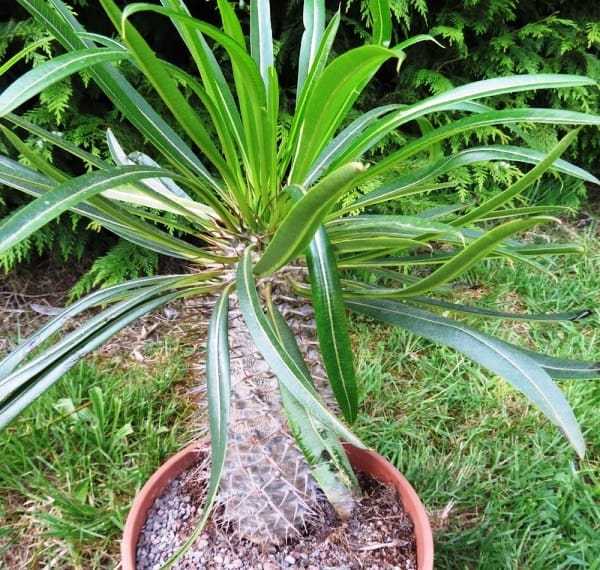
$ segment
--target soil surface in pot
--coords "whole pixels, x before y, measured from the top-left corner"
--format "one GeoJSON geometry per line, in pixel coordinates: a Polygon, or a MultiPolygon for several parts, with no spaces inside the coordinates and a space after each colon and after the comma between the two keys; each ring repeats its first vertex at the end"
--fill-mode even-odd
{"type": "MultiPolygon", "coordinates": [[[[413,570],[417,568],[415,542],[412,521],[403,510],[396,491],[360,474],[359,479],[363,493],[351,519],[342,524],[329,506],[330,514],[303,537],[280,546],[267,549],[237,538],[228,529],[211,522],[186,555],[173,568],[180,570],[212,569],[217,570],[237,569],[270,570],[303,568],[312,570],[333,569],[386,569],[413,570]]],[[[209,467],[202,462],[187,469],[167,487],[151,508],[139,539],[137,550],[137,570],[158,570],[167,559],[176,552],[190,534],[201,511],[209,467]]]]}

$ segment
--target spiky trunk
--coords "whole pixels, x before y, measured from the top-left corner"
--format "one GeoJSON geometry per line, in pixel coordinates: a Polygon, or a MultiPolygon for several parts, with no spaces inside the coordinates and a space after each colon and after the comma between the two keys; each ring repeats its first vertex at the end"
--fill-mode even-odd
{"type": "MultiPolygon", "coordinates": [[[[229,330],[232,394],[229,440],[226,463],[218,499],[224,522],[241,537],[262,544],[278,544],[294,536],[298,536],[314,522],[322,517],[322,495],[305,458],[288,428],[278,388],[278,381],[252,340],[237,305],[237,300],[231,298],[229,330]]],[[[312,374],[317,380],[325,376],[315,337],[315,324],[310,303],[276,291],[273,300],[295,334],[300,348],[312,374]]],[[[351,510],[353,503],[352,492],[348,489],[344,508],[351,510]]]]}

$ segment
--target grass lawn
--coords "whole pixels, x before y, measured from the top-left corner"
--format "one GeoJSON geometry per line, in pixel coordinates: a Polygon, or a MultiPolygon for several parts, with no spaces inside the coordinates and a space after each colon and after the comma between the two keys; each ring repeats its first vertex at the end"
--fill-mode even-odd
{"type": "MultiPolygon", "coordinates": [[[[357,429],[366,442],[393,460],[412,482],[431,513],[436,532],[436,568],[553,570],[571,568],[600,570],[600,381],[562,382],[586,436],[589,454],[579,465],[558,431],[506,383],[451,350],[441,348],[404,332],[356,318],[352,325],[362,391],[362,410],[357,429]]],[[[148,347],[154,367],[127,365],[124,372],[122,362],[95,358],[80,365],[0,436],[0,562],[11,568],[113,568],[117,559],[119,532],[132,497],[156,466],[190,437],[193,406],[182,398],[171,397],[186,380],[185,353],[174,341],[148,347]]],[[[549,263],[549,274],[497,262],[485,262],[469,274],[463,301],[510,310],[548,312],[583,307],[595,308],[594,315],[582,323],[532,323],[488,319],[476,326],[501,338],[560,356],[600,361],[600,250],[591,231],[582,237],[590,249],[587,256],[571,256],[549,263]]]]}

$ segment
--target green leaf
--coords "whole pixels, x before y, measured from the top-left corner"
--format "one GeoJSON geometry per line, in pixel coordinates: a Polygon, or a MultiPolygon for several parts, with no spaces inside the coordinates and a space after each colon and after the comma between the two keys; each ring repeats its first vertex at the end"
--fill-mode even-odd
{"type": "MultiPolygon", "coordinates": [[[[523,122],[530,122],[544,124],[600,125],[600,116],[596,116],[577,112],[548,109],[533,109],[508,109],[486,113],[482,113],[453,121],[422,136],[392,153],[372,166],[362,179],[371,179],[388,171],[400,163],[422,152],[429,151],[432,145],[449,138],[475,130],[481,127],[496,125],[505,125],[523,122]]],[[[344,157],[340,158],[337,162],[353,159],[358,154],[354,151],[348,151],[344,157]]]]}
{"type": "MultiPolygon", "coordinates": [[[[103,63],[89,68],[89,72],[101,89],[119,110],[169,162],[181,172],[198,177],[214,190],[220,193],[221,187],[199,159],[181,138],[132,86],[114,66],[103,63]]],[[[42,23],[49,32],[69,51],[84,49],[93,46],[92,42],[84,40],[79,35],[85,31],[65,4],[59,0],[18,0],[19,4],[42,23]]]]}
{"type": "Polygon", "coordinates": [[[496,227],[481,236],[470,244],[431,274],[413,285],[400,289],[371,289],[353,292],[355,296],[367,296],[373,298],[399,298],[406,297],[421,293],[448,281],[465,272],[473,265],[495,249],[504,240],[515,233],[524,231],[540,223],[554,220],[551,218],[536,217],[528,219],[511,221],[496,227]]]}
{"type": "MultiPolygon", "coordinates": [[[[221,141],[224,155],[229,165],[234,169],[242,187],[244,185],[242,176],[239,170],[239,161],[236,150],[236,146],[240,153],[244,164],[250,167],[245,146],[244,135],[239,111],[228,84],[216,58],[201,32],[192,25],[189,20],[180,20],[171,16],[172,21],[190,52],[199,71],[206,94],[215,110],[211,115],[213,123],[221,141]]],[[[163,5],[189,18],[189,12],[182,0],[161,0],[163,5]]],[[[182,75],[186,77],[186,83],[199,95],[194,78],[173,65],[172,71],[177,70],[177,78],[181,79],[182,75]]],[[[228,3],[219,1],[219,6],[228,16],[232,10],[228,3]]],[[[231,17],[235,18],[235,11],[231,17]]],[[[238,202],[242,195],[238,195],[238,202]]],[[[226,32],[229,27],[225,26],[226,32]]],[[[208,107],[206,101],[203,103],[208,107]]]]}
{"type": "Polygon", "coordinates": [[[367,214],[338,219],[327,223],[326,226],[330,237],[333,243],[339,238],[346,238],[359,237],[365,234],[376,236],[392,236],[397,235],[407,237],[414,237],[429,233],[449,234],[457,237],[460,241],[464,241],[464,235],[462,231],[451,225],[416,216],[394,215],[373,215],[367,214]]]}
{"type": "Polygon", "coordinates": [[[325,230],[322,226],[317,231],[309,246],[307,257],[311,286],[311,290],[320,348],[327,375],[337,401],[346,420],[351,423],[356,420],[358,405],[358,393],[352,353],[341,286],[334,255],[325,230]]]}
{"type": "Polygon", "coordinates": [[[589,310],[582,310],[558,313],[539,314],[517,313],[513,313],[449,302],[429,297],[418,296],[410,298],[410,302],[439,307],[451,311],[462,313],[473,314],[484,317],[500,318],[511,320],[538,321],[554,322],[559,321],[578,321],[592,314],[589,310]]]}
{"type": "Polygon", "coordinates": [[[247,250],[238,266],[236,282],[240,308],[249,331],[256,345],[279,380],[292,395],[305,407],[308,412],[327,427],[339,435],[342,439],[360,447],[365,447],[357,437],[332,414],[326,408],[314,392],[305,385],[305,374],[288,351],[275,334],[261,307],[254,280],[251,258],[251,252],[247,250]]]}
{"type": "Polygon", "coordinates": [[[217,169],[223,178],[229,182],[233,181],[230,169],[223,159],[210,134],[204,126],[198,115],[179,90],[177,85],[170,75],[166,67],[155,54],[148,44],[127,19],[126,14],[121,12],[113,0],[99,0],[116,28],[120,30],[124,40],[131,53],[136,64],[159,95],[167,107],[190,138],[217,169]]]}
{"type": "Polygon", "coordinates": [[[213,39],[225,49],[231,59],[243,126],[243,133],[246,139],[245,146],[249,162],[252,166],[248,173],[252,185],[258,188],[266,188],[272,181],[267,180],[271,173],[267,166],[273,158],[275,141],[267,137],[269,115],[266,110],[267,105],[266,88],[255,61],[247,53],[245,47],[217,28],[180,12],[147,3],[134,3],[126,6],[123,12],[123,18],[126,19],[137,13],[150,12],[157,13],[183,23],[213,39]]]}
{"type": "MultiPolygon", "coordinates": [[[[363,259],[361,255],[348,258],[338,260],[338,267],[346,269],[353,268],[359,268],[366,269],[371,268],[428,265],[435,265],[442,264],[454,258],[462,252],[456,250],[445,252],[436,252],[429,254],[410,255],[398,257],[383,257],[363,259]]],[[[580,254],[585,253],[580,244],[547,244],[532,244],[509,247],[501,247],[487,254],[489,258],[513,256],[523,257],[534,256],[580,254]]]]}
{"type": "Polygon", "coordinates": [[[39,47],[49,44],[52,40],[52,38],[48,36],[44,36],[33,42],[29,43],[22,49],[11,57],[0,66],[0,77],[6,73],[13,66],[34,51],[39,47]]]}
{"type": "MultiPolygon", "coordinates": [[[[475,163],[493,161],[510,161],[537,164],[546,157],[546,153],[527,148],[504,145],[494,145],[466,149],[390,181],[376,189],[370,191],[356,199],[353,203],[338,210],[335,215],[342,215],[357,208],[361,208],[401,197],[429,191],[431,187],[425,183],[457,168],[475,163]]],[[[550,167],[557,171],[593,183],[600,183],[598,179],[586,171],[562,159],[557,159],[550,167]]]]}
{"type": "Polygon", "coordinates": [[[573,379],[595,379],[600,378],[600,362],[591,362],[581,361],[559,358],[541,354],[512,345],[508,345],[523,353],[534,360],[553,378],[558,380],[573,379]]]}
{"type": "Polygon", "coordinates": [[[372,33],[373,43],[378,45],[389,46],[392,34],[392,23],[390,7],[388,0],[369,0],[368,4],[372,22],[372,33]]]}
{"type": "MultiPolygon", "coordinates": [[[[315,419],[301,403],[280,383],[282,401],[290,429],[306,458],[315,479],[341,518],[347,517],[352,506],[351,488],[356,488],[358,484],[343,448],[336,434],[325,428],[322,423],[315,419]]],[[[284,318],[272,302],[268,304],[268,312],[274,333],[298,365],[306,374],[305,384],[307,388],[314,389],[308,368],[305,363],[293,333],[284,318]]]]}
{"type": "MultiPolygon", "coordinates": [[[[187,243],[143,221],[110,203],[110,201],[100,196],[88,199],[88,203],[78,204],[68,209],[77,213],[92,219],[117,235],[132,242],[162,254],[182,259],[193,260],[212,257],[213,256],[193,245],[187,243]]],[[[34,197],[40,197],[46,192],[55,189],[57,185],[50,179],[6,157],[0,156],[0,182],[34,197]]]]}
{"type": "Polygon", "coordinates": [[[131,166],[123,166],[108,170],[92,172],[67,181],[28,204],[0,224],[0,254],[5,252],[12,246],[26,238],[38,229],[75,205],[104,191],[120,185],[149,178],[164,177],[177,177],[176,173],[151,167],[131,166]]]}
{"type": "MultiPolygon", "coordinates": [[[[430,97],[416,103],[386,117],[357,140],[348,160],[356,159],[378,142],[381,138],[400,126],[430,113],[455,108],[455,104],[472,103],[475,99],[538,89],[553,89],[565,87],[573,87],[597,84],[594,79],[582,76],[556,74],[541,74],[537,75],[516,75],[478,81],[461,86],[430,97]]],[[[592,115],[587,115],[590,120],[599,121],[592,115]]],[[[477,111],[487,109],[476,107],[477,111]]],[[[511,111],[507,110],[495,112],[500,113],[511,111]]],[[[552,112],[551,108],[542,110],[552,112]]]]}
{"type": "Polygon", "coordinates": [[[362,115],[351,123],[337,135],[334,138],[323,150],[311,167],[304,182],[304,186],[310,187],[327,169],[351,144],[357,135],[383,115],[395,110],[400,106],[398,105],[386,105],[374,109],[362,115]]]}
{"type": "Polygon", "coordinates": [[[581,457],[585,455],[585,444],[579,427],[571,409],[563,394],[556,386],[548,374],[529,356],[496,339],[459,323],[401,303],[390,301],[359,300],[346,302],[350,309],[401,328],[440,344],[452,347],[505,379],[530,399],[553,423],[559,427],[581,457]]]}
{"type": "Polygon", "coordinates": [[[86,163],[100,168],[105,166],[103,161],[94,155],[67,141],[62,136],[48,131],[39,126],[32,123],[23,117],[9,112],[4,118],[13,124],[24,129],[30,133],[39,137],[44,141],[64,150],[70,154],[79,158],[86,163]]]}
{"type": "Polygon", "coordinates": [[[207,346],[207,361],[206,365],[207,387],[212,453],[212,461],[219,465],[223,465],[225,457],[230,401],[230,380],[228,330],[229,326],[228,314],[229,306],[229,290],[225,290],[221,295],[214,309],[209,326],[207,346]]]}
{"type": "Polygon", "coordinates": [[[350,50],[339,56],[327,66],[307,95],[300,132],[293,159],[290,180],[292,184],[302,183],[308,173],[313,162],[327,144],[348,113],[357,98],[379,68],[387,59],[404,57],[404,52],[379,46],[369,45],[350,50]]]}
{"type": "Polygon", "coordinates": [[[230,378],[228,330],[229,289],[226,289],[221,295],[213,311],[209,325],[207,345],[207,361],[206,366],[208,407],[211,449],[211,467],[209,483],[200,517],[188,539],[161,568],[169,568],[186,553],[203,531],[210,515],[217,495],[224,469],[227,447],[231,389],[230,378]]]}
{"type": "Polygon", "coordinates": [[[128,53],[120,49],[100,48],[90,48],[75,51],[55,57],[35,67],[22,75],[0,94],[0,117],[5,115],[38,94],[51,85],[73,74],[86,69],[98,63],[114,62],[128,57],[128,53]]]}
{"type": "Polygon", "coordinates": [[[578,133],[578,129],[570,132],[565,136],[559,142],[546,156],[542,161],[538,163],[535,167],[504,191],[489,199],[479,206],[466,214],[453,221],[453,225],[464,225],[474,221],[503,205],[522,192],[542,176],[563,153],[574,140],[578,133]]]}
{"type": "Polygon", "coordinates": [[[48,389],[82,358],[91,351],[100,346],[120,330],[141,316],[176,298],[180,293],[176,292],[163,295],[153,299],[142,301],[156,292],[150,288],[128,300],[101,313],[84,325],[77,331],[82,340],[78,343],[69,345],[59,354],[65,356],[59,360],[56,351],[52,360],[48,358],[34,369],[32,362],[25,368],[2,380],[0,387],[0,431],[39,396],[48,389]],[[40,371],[38,375],[31,375],[31,369],[40,371]]]}
{"type": "Polygon", "coordinates": [[[349,235],[344,237],[338,236],[332,242],[337,253],[357,252],[390,250],[390,252],[397,252],[402,250],[426,247],[430,247],[427,242],[398,236],[365,232],[360,235],[356,236],[349,235]]]}
{"type": "Polygon", "coordinates": [[[52,335],[61,329],[64,324],[74,317],[89,309],[117,300],[135,290],[161,284],[172,286],[179,282],[188,282],[191,276],[181,275],[167,275],[142,278],[130,281],[94,292],[79,300],[67,308],[36,331],[29,337],[24,340],[0,362],[0,382],[6,377],[34,350],[49,339],[52,335]]]}
{"type": "Polygon", "coordinates": [[[351,163],[333,172],[316,185],[299,200],[293,206],[278,228],[257,264],[255,270],[260,275],[271,273],[302,252],[311,240],[314,233],[331,207],[352,184],[356,175],[365,168],[361,163],[351,163]]]}
{"type": "Polygon", "coordinates": [[[268,83],[268,69],[274,65],[270,9],[270,4],[269,0],[251,0],[250,5],[250,33],[251,53],[260,71],[260,73],[266,86],[268,83]]]}
{"type": "Polygon", "coordinates": [[[317,55],[325,27],[325,0],[304,0],[303,11],[303,17],[304,31],[302,36],[298,67],[298,74],[296,95],[299,99],[305,81],[309,71],[317,55]]]}

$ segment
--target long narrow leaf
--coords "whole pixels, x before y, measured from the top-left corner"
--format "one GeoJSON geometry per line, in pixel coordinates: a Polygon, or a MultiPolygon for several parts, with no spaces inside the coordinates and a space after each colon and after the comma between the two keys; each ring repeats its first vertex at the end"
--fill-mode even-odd
{"type": "Polygon", "coordinates": [[[311,290],[321,354],[330,384],[346,420],[351,423],[356,419],[358,407],[358,393],[351,345],[348,331],[342,290],[335,262],[335,258],[325,230],[322,226],[317,231],[309,246],[307,258],[311,284],[311,290]]]}
{"type": "Polygon", "coordinates": [[[300,97],[305,80],[312,65],[317,55],[318,50],[325,28],[325,0],[305,0],[303,7],[303,18],[304,30],[302,38],[298,64],[297,97],[300,97]]]}
{"type": "MultiPolygon", "coordinates": [[[[117,235],[132,242],[162,254],[173,257],[190,260],[206,258],[212,258],[212,255],[193,245],[187,243],[129,214],[122,208],[117,208],[106,199],[100,196],[89,198],[88,203],[78,204],[69,208],[70,210],[94,220],[117,235]]],[[[34,197],[40,197],[45,193],[56,188],[56,184],[48,178],[6,157],[0,156],[0,182],[34,197]]]]}
{"type": "Polygon", "coordinates": [[[339,127],[357,98],[379,68],[384,62],[392,58],[404,58],[404,52],[379,46],[371,45],[353,49],[341,55],[329,64],[315,83],[306,101],[306,107],[303,111],[303,122],[294,156],[290,178],[291,183],[302,183],[309,171],[312,164],[339,127]]]}
{"type": "Polygon", "coordinates": [[[470,244],[461,252],[453,257],[430,275],[424,278],[417,283],[401,289],[370,289],[363,291],[356,291],[353,295],[362,296],[368,296],[372,298],[398,298],[407,297],[424,292],[441,284],[445,283],[468,270],[471,266],[491,252],[504,240],[517,232],[524,231],[542,222],[551,221],[553,218],[535,217],[528,219],[511,221],[492,229],[470,244]]]}
{"type": "MultiPolygon", "coordinates": [[[[181,172],[196,175],[213,190],[221,191],[220,185],[184,141],[115,68],[109,64],[99,64],[90,68],[89,72],[103,91],[130,122],[181,172]]],[[[38,19],[51,34],[69,51],[84,49],[93,46],[93,42],[81,38],[80,34],[86,32],[74,17],[71,10],[60,0],[17,0],[32,16],[38,19]]]]}
{"type": "Polygon", "coordinates": [[[84,356],[100,346],[120,330],[138,318],[160,306],[176,298],[179,293],[170,293],[144,303],[122,314],[107,324],[94,335],[78,346],[41,375],[7,398],[0,398],[0,431],[38,397],[46,391],[84,356]]]}
{"type": "Polygon", "coordinates": [[[191,276],[179,275],[168,275],[142,278],[123,283],[94,292],[79,300],[64,310],[58,315],[32,334],[31,336],[24,340],[0,362],[0,381],[7,376],[34,350],[62,328],[64,324],[74,317],[91,308],[120,299],[125,294],[129,294],[137,289],[144,288],[160,284],[174,285],[181,280],[189,280],[191,276]]]}
{"type": "Polygon", "coordinates": [[[352,163],[342,167],[325,178],[297,201],[284,219],[268,245],[256,266],[256,270],[259,275],[273,272],[302,251],[307,246],[316,230],[331,207],[351,185],[356,175],[365,168],[361,163],[352,163]]]}
{"type": "Polygon", "coordinates": [[[361,447],[364,447],[358,438],[332,414],[328,411],[324,405],[304,383],[304,373],[276,336],[261,307],[255,284],[251,259],[251,252],[246,251],[238,267],[237,274],[237,292],[241,311],[249,331],[256,345],[280,381],[297,400],[306,408],[308,412],[343,439],[361,447]]]}
{"type": "Polygon", "coordinates": [[[273,48],[269,0],[251,0],[250,5],[250,32],[251,52],[252,56],[256,62],[266,86],[268,83],[268,71],[269,67],[273,66],[273,48]]]}
{"type": "MultiPolygon", "coordinates": [[[[352,507],[351,492],[358,484],[347,457],[337,436],[312,416],[306,408],[280,383],[282,401],[291,431],[308,462],[313,476],[341,518],[346,518],[350,513],[352,507]]],[[[274,304],[270,302],[268,309],[272,327],[274,333],[293,359],[306,374],[305,386],[309,389],[313,388],[312,379],[292,331],[283,317],[274,304]]]]}
{"type": "Polygon", "coordinates": [[[224,468],[227,448],[231,390],[228,331],[229,292],[227,288],[221,295],[213,311],[209,325],[207,345],[207,360],[206,367],[208,406],[211,447],[211,468],[209,482],[205,497],[201,515],[192,532],[185,542],[161,568],[171,568],[176,561],[183,557],[203,531],[210,515],[218,492],[224,468]]]}
{"type": "Polygon", "coordinates": [[[515,313],[471,306],[458,303],[453,303],[434,298],[419,296],[410,298],[410,303],[415,303],[439,307],[450,311],[481,316],[511,320],[538,321],[554,322],[563,321],[579,321],[591,315],[591,311],[587,309],[560,313],[537,314],[533,313],[515,313]]]}
{"type": "MultiPolygon", "coordinates": [[[[382,186],[365,194],[357,199],[350,205],[338,211],[338,215],[357,208],[361,208],[427,190],[426,182],[460,167],[480,162],[497,161],[510,161],[538,165],[548,154],[523,147],[496,145],[470,148],[460,151],[450,157],[445,157],[434,163],[386,183],[382,186]]],[[[600,180],[586,171],[562,159],[557,159],[550,167],[556,171],[567,174],[588,182],[600,184],[600,180]]]]}
{"type": "Polygon", "coordinates": [[[21,76],[0,94],[0,117],[5,115],[55,83],[73,74],[86,69],[98,63],[114,62],[129,57],[126,51],[107,48],[90,48],[75,51],[55,57],[35,67],[21,76]]]}
{"type": "Polygon", "coordinates": [[[369,0],[368,4],[372,22],[372,35],[373,43],[387,46],[391,43],[392,27],[391,11],[388,0],[369,0]]]}
{"type": "Polygon", "coordinates": [[[542,176],[565,151],[568,147],[576,138],[578,131],[575,129],[562,138],[546,156],[542,161],[508,188],[502,192],[487,200],[478,207],[470,211],[466,214],[453,221],[453,225],[464,225],[476,220],[510,201],[514,197],[521,193],[542,176]]]}
{"type": "Polygon", "coordinates": [[[5,252],[11,247],[29,236],[35,231],[73,206],[104,191],[119,185],[150,178],[163,177],[178,177],[175,173],[155,168],[135,166],[125,166],[109,170],[91,173],[69,180],[30,203],[19,210],[0,225],[0,254],[5,252]]]}
{"type": "Polygon", "coordinates": [[[471,103],[477,99],[505,94],[538,89],[553,89],[565,87],[575,87],[595,84],[595,80],[588,77],[562,74],[538,74],[536,75],[519,75],[488,79],[467,84],[432,96],[392,114],[356,141],[355,152],[351,153],[352,157],[356,158],[376,144],[382,137],[400,126],[427,114],[447,109],[449,105],[466,102],[471,103]]]}
{"type": "Polygon", "coordinates": [[[360,301],[348,301],[348,306],[355,311],[393,325],[398,326],[434,342],[452,347],[505,379],[529,398],[553,423],[559,427],[581,457],[585,454],[585,444],[579,427],[572,411],[562,392],[557,388],[548,374],[530,357],[491,337],[451,320],[397,302],[385,301],[362,300],[360,301]]]}

